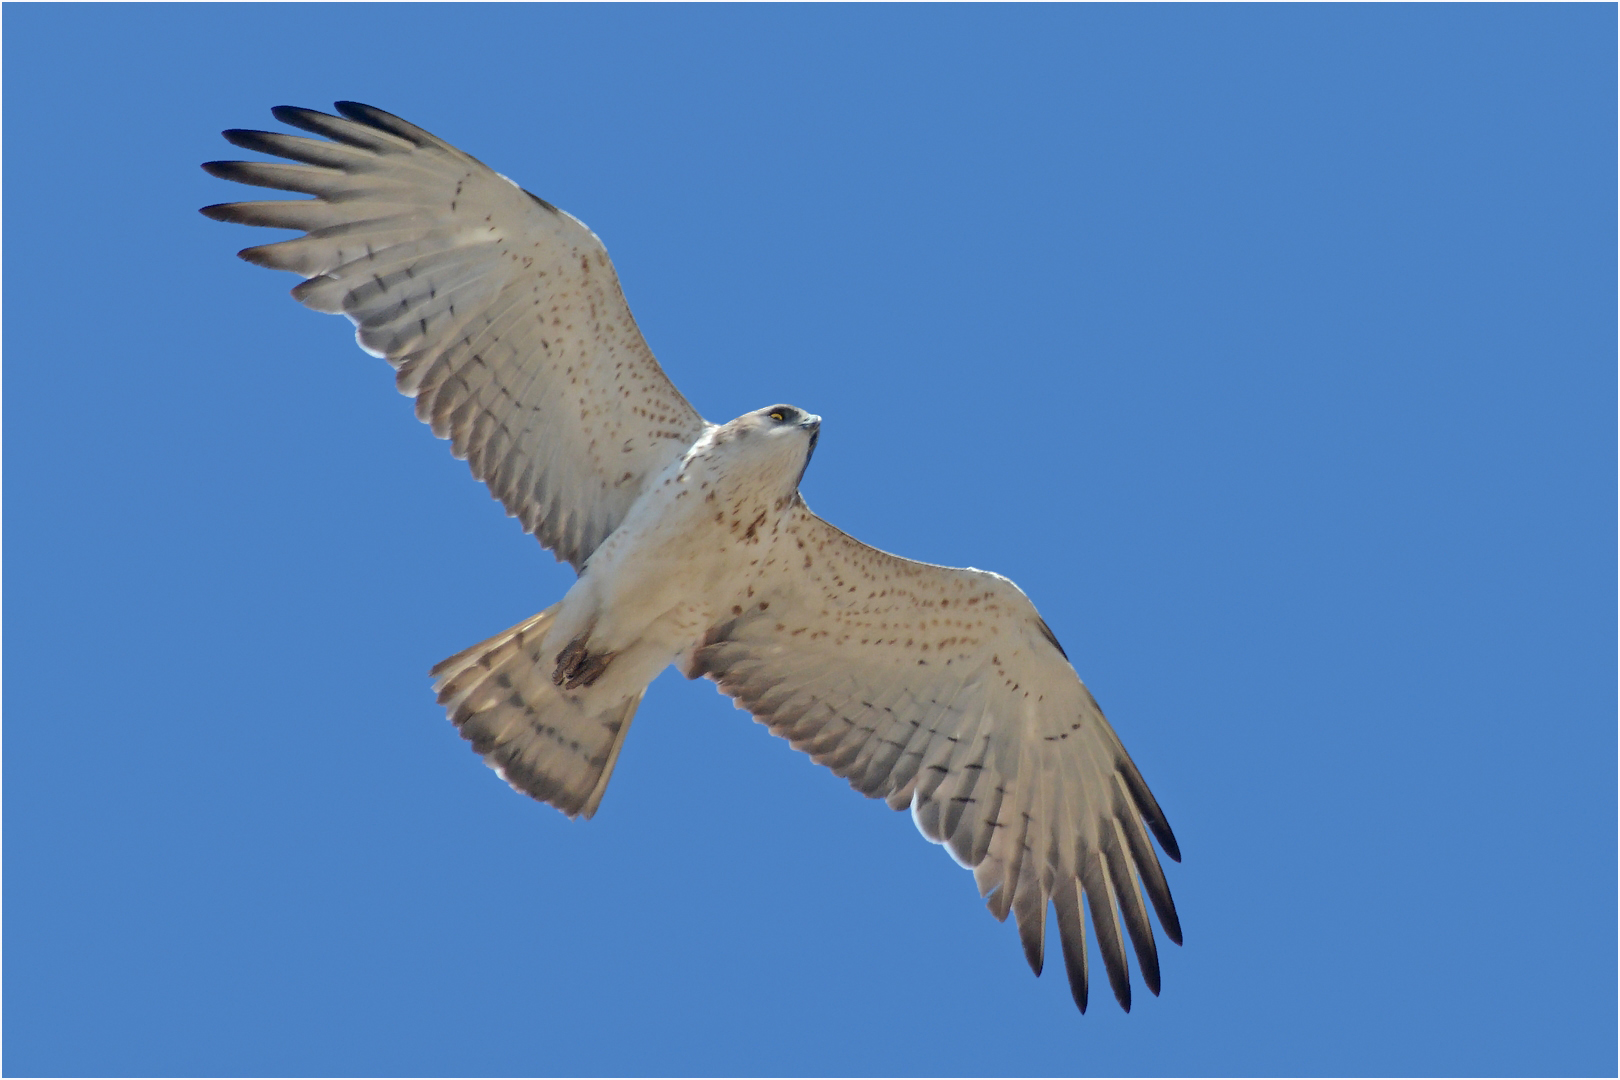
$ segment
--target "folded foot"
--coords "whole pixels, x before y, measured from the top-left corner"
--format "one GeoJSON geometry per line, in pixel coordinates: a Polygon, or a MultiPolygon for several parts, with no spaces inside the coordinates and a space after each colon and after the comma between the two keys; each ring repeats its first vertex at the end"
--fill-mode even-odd
{"type": "Polygon", "coordinates": [[[617,653],[592,653],[587,649],[587,635],[581,635],[573,640],[558,654],[552,680],[558,686],[568,690],[590,686],[597,681],[617,653]]]}

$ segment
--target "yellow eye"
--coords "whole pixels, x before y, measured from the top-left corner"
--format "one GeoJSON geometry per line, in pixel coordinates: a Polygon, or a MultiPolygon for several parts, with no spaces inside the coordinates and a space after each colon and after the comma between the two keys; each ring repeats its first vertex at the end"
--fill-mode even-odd
{"type": "Polygon", "coordinates": [[[774,421],[780,422],[785,419],[784,413],[779,410],[770,413],[768,417],[774,421]]]}

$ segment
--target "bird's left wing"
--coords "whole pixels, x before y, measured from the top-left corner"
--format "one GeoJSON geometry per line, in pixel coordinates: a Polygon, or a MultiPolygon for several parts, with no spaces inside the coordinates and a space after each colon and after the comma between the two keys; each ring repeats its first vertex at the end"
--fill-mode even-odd
{"type": "Polygon", "coordinates": [[[1145,985],[1159,993],[1159,965],[1146,907],[1151,903],[1167,935],[1179,944],[1182,935],[1170,892],[1148,833],[1177,861],[1180,854],[1169,825],[1130,757],[1028,598],[1006,578],[983,571],[942,567],[899,558],[862,544],[812,514],[801,501],[787,520],[776,559],[749,604],[710,631],[685,661],[689,677],[707,676],[761,722],[865,793],[911,811],[920,830],[970,868],[997,919],[1014,912],[1027,959],[1037,975],[1043,966],[1046,907],[1054,904],[1071,991],[1083,1012],[1087,998],[1084,898],[1116,998],[1129,1010],[1130,984],[1123,942],[1130,937],[1145,985]]]}
{"type": "Polygon", "coordinates": [[[223,133],[234,144],[295,162],[212,162],[203,166],[215,176],[274,189],[312,194],[314,199],[241,202],[204,207],[203,213],[221,221],[304,230],[307,235],[243,250],[243,259],[307,277],[292,295],[314,310],[347,315],[356,325],[359,344],[394,365],[400,390],[416,399],[417,414],[463,458],[513,517],[577,570],[619,522],[650,479],[685,451],[708,426],[664,374],[637,328],[604,247],[584,225],[432,134],[372,106],[339,101],[341,117],[289,106],[272,110],[277,119],[326,139],[235,129],[223,133]]]}

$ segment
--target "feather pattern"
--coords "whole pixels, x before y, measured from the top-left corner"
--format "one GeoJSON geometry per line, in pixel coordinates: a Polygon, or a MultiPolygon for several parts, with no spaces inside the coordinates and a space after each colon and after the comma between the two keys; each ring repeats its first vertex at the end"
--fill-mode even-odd
{"type": "Polygon", "coordinates": [[[1046,910],[1055,901],[1067,976],[1082,1011],[1088,998],[1084,908],[1089,907],[1105,969],[1118,1002],[1129,1010],[1131,989],[1124,943],[1129,938],[1147,989],[1159,993],[1159,968],[1147,900],[1172,941],[1182,940],[1174,904],[1147,832],[1151,830],[1169,857],[1180,859],[1173,833],[1121,743],[1027,598],[1007,579],[984,571],[947,568],[902,559],[863,545],[812,514],[800,501],[785,530],[793,556],[756,591],[754,607],[714,627],[690,654],[686,673],[711,678],[744,709],[865,794],[911,810],[920,831],[970,868],[996,917],[1014,916],[1028,963],[1038,975],[1044,963],[1046,910]]]}
{"type": "Polygon", "coordinates": [[[257,186],[311,195],[314,199],[228,203],[202,211],[217,220],[303,230],[305,236],[244,249],[245,260],[306,277],[293,296],[316,311],[347,315],[356,325],[359,344],[394,365],[400,391],[417,398],[417,412],[541,543],[578,569],[619,523],[649,480],[678,458],[709,426],[668,380],[637,329],[602,243],[584,225],[418,127],[373,107],[342,101],[336,115],[286,107],[272,111],[280,121],[323,138],[236,129],[224,133],[230,143],[292,162],[212,162],[204,167],[215,176],[257,186]]]}
{"type": "Polygon", "coordinates": [[[571,817],[591,817],[596,812],[644,689],[589,710],[560,692],[549,677],[549,664],[540,649],[546,632],[555,618],[560,603],[489,639],[442,661],[432,669],[438,698],[465,739],[515,790],[550,804],[571,817]]]}

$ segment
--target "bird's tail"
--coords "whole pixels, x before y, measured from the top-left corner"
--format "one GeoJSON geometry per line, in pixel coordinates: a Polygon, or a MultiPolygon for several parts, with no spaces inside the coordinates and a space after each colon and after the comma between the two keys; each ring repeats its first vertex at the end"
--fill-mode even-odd
{"type": "Polygon", "coordinates": [[[442,661],[431,670],[439,698],[462,735],[514,789],[553,806],[571,817],[591,817],[598,807],[645,686],[630,696],[604,703],[598,695],[567,693],[553,682],[554,657],[546,655],[545,640],[560,603],[507,630],[442,661]]]}

